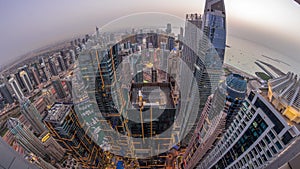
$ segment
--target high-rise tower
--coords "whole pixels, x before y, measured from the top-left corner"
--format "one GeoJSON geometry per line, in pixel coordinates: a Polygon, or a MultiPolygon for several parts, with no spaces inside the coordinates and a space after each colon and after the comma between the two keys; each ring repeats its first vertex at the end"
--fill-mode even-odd
{"type": "Polygon", "coordinates": [[[3,98],[4,98],[6,103],[11,104],[14,102],[13,98],[11,94],[6,85],[6,83],[5,85],[4,83],[0,85],[0,92],[3,98]]]}
{"type": "Polygon", "coordinates": [[[21,122],[17,119],[13,118],[10,118],[7,122],[7,126],[9,129],[13,134],[18,142],[26,151],[31,152],[40,157],[44,159],[48,159],[49,157],[46,152],[42,143],[28,128],[24,127],[23,126],[21,122]]]}
{"type": "Polygon", "coordinates": [[[56,66],[52,58],[53,57],[49,57],[48,62],[52,76],[57,76],[58,75],[58,71],[56,66]]]}
{"type": "Polygon", "coordinates": [[[18,99],[18,100],[22,100],[24,98],[24,94],[19,84],[15,78],[14,74],[9,80],[9,83],[11,86],[18,99]]]}
{"type": "Polygon", "coordinates": [[[33,129],[36,134],[39,135],[43,133],[46,129],[43,124],[41,116],[36,108],[31,102],[29,99],[23,99],[21,103],[21,112],[25,117],[28,122],[29,122],[33,129]]]}
{"type": "Polygon", "coordinates": [[[198,122],[197,127],[192,138],[184,157],[185,157],[185,169],[193,168],[198,165],[209,150],[213,147],[213,143],[218,142],[218,137],[222,136],[223,130],[227,128],[232,123],[233,119],[239,110],[246,96],[247,87],[247,83],[245,79],[241,76],[237,74],[232,74],[227,77],[225,81],[219,85],[213,96],[210,96],[203,111],[202,112],[200,120],[198,122]]]}
{"type": "Polygon", "coordinates": [[[63,88],[60,78],[58,76],[54,76],[53,78],[52,76],[52,84],[58,97],[61,99],[65,98],[67,96],[65,90],[63,88]]]}
{"type": "MultiPolygon", "coordinates": [[[[224,0],[206,0],[204,14],[203,19],[202,30],[205,36],[206,36],[213,46],[213,47],[217,52],[219,57],[223,64],[225,51],[226,43],[226,17],[224,0]]],[[[207,52],[209,52],[207,54],[212,54],[209,49],[207,52]]]]}
{"type": "MultiPolygon", "coordinates": [[[[233,117],[230,124],[224,134],[220,139],[200,163],[199,168],[277,168],[296,156],[290,151],[299,146],[297,141],[300,134],[296,118],[299,113],[299,91],[299,79],[292,72],[285,75],[268,81],[268,88],[263,88],[259,91],[251,91],[249,95],[242,104],[240,111],[233,117]]],[[[239,86],[235,84],[234,86],[239,86]]]]}
{"type": "Polygon", "coordinates": [[[58,103],[53,105],[49,112],[49,113],[45,119],[45,123],[47,127],[53,136],[60,145],[65,148],[68,153],[72,153],[73,155],[84,168],[105,168],[102,160],[102,156],[103,150],[101,150],[99,146],[93,142],[93,141],[87,134],[82,127],[79,121],[78,117],[74,111],[72,104],[62,104],[58,103]]]}
{"type": "MultiPolygon", "coordinates": [[[[184,81],[187,88],[194,85],[198,85],[199,99],[199,108],[193,109],[187,106],[188,104],[183,101],[182,104],[182,109],[191,110],[192,113],[187,113],[184,118],[188,118],[187,123],[185,123],[181,129],[180,135],[189,132],[189,133],[183,143],[187,144],[191,137],[192,133],[186,130],[189,125],[192,132],[195,128],[197,123],[191,123],[192,119],[196,119],[198,121],[207,99],[209,95],[213,94],[219,83],[222,72],[222,66],[224,59],[224,55],[226,39],[226,25],[224,1],[222,0],[207,0],[206,2],[203,16],[196,14],[187,15],[186,17],[185,36],[183,40],[183,54],[182,58],[193,73],[193,77],[183,77],[182,81],[184,81]],[[198,109],[198,112],[193,112],[197,110],[198,109]]],[[[184,100],[194,99],[196,93],[190,93],[182,98],[184,100]]],[[[188,70],[182,69],[180,74],[187,74],[188,70]]]]}
{"type": "Polygon", "coordinates": [[[27,72],[23,70],[23,71],[20,72],[20,76],[23,82],[24,83],[27,90],[29,92],[33,91],[33,87],[30,79],[27,72]]]}

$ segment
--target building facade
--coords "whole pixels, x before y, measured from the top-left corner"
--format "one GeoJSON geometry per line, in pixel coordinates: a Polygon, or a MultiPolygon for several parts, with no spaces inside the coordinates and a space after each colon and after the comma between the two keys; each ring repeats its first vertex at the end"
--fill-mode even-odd
{"type": "Polygon", "coordinates": [[[200,168],[240,168],[244,167],[255,168],[265,168],[267,164],[287,148],[300,133],[296,126],[288,124],[281,114],[260,94],[254,91],[252,91],[246,101],[242,103],[242,108],[235,117],[233,121],[220,140],[200,164],[200,168]]]}
{"type": "Polygon", "coordinates": [[[49,111],[48,115],[45,119],[45,123],[51,134],[56,141],[65,149],[66,149],[67,153],[72,154],[77,161],[82,164],[83,168],[103,168],[104,164],[103,160],[103,152],[100,148],[87,134],[80,123],[78,118],[76,114],[73,109],[73,105],[71,104],[55,103],[49,111]]]}
{"type": "Polygon", "coordinates": [[[45,129],[43,122],[42,124],[42,119],[40,114],[37,109],[34,105],[35,104],[32,104],[30,100],[26,98],[27,99],[24,99],[20,102],[21,112],[24,116],[26,120],[30,123],[30,125],[32,128],[35,134],[39,135],[46,131],[46,127],[45,129]]]}
{"type": "Polygon", "coordinates": [[[184,156],[185,164],[185,169],[194,168],[202,162],[203,158],[214,145],[222,135],[224,130],[226,130],[239,110],[246,96],[247,88],[247,83],[245,79],[241,76],[237,74],[230,74],[223,83],[221,83],[217,89],[214,94],[209,97],[203,110],[201,114],[200,121],[198,121],[197,127],[191,140],[184,156]]]}
{"type": "Polygon", "coordinates": [[[0,85],[0,92],[2,96],[5,100],[6,103],[11,104],[14,102],[12,95],[8,89],[6,85],[6,83],[5,85],[4,83],[0,85]]]}
{"type": "Polygon", "coordinates": [[[54,87],[56,94],[57,95],[59,99],[63,99],[67,97],[66,91],[64,89],[61,81],[59,77],[57,76],[55,76],[51,78],[53,87],[54,87]]]}
{"type": "Polygon", "coordinates": [[[24,98],[24,94],[19,84],[15,78],[14,75],[9,79],[9,84],[10,84],[13,90],[16,95],[16,96],[19,101],[23,99],[24,98]]]}

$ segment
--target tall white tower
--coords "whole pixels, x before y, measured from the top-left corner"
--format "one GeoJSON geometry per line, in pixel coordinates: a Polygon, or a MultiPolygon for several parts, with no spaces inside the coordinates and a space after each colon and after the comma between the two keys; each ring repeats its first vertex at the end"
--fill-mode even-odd
{"type": "Polygon", "coordinates": [[[29,77],[26,71],[21,71],[20,74],[20,76],[25,85],[25,86],[28,91],[29,92],[33,91],[33,87],[29,77]]]}
{"type": "Polygon", "coordinates": [[[11,75],[13,76],[9,79],[9,83],[11,86],[19,101],[23,99],[24,98],[24,94],[20,87],[20,86],[17,81],[14,75],[11,75]]]}

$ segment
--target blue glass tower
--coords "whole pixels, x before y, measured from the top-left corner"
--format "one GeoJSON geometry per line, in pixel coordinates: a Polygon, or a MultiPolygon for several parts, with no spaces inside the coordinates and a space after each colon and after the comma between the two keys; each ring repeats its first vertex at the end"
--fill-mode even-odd
{"type": "Polygon", "coordinates": [[[208,38],[213,46],[217,52],[223,64],[226,44],[226,17],[224,0],[206,0],[202,28],[203,32],[208,38]]]}

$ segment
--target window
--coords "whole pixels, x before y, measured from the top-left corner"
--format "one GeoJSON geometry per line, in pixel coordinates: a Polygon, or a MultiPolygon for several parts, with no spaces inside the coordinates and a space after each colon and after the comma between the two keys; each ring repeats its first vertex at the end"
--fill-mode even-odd
{"type": "Polygon", "coordinates": [[[271,141],[270,140],[266,135],[265,139],[268,144],[270,144],[271,141]]]}
{"type": "Polygon", "coordinates": [[[277,154],[277,150],[273,147],[275,146],[272,146],[271,149],[274,154],[277,154]]]}
{"type": "Polygon", "coordinates": [[[281,150],[283,148],[281,144],[277,141],[275,144],[278,149],[281,150]]]}
{"type": "Polygon", "coordinates": [[[290,133],[288,132],[286,132],[283,136],[282,140],[285,145],[286,145],[291,141],[292,137],[290,133]]]}
{"type": "Polygon", "coordinates": [[[267,151],[267,155],[270,159],[272,156],[272,155],[268,149],[267,151]]]}
{"type": "Polygon", "coordinates": [[[264,113],[265,111],[265,113],[271,121],[275,124],[274,129],[277,134],[279,134],[282,130],[284,127],[284,126],[281,122],[271,110],[258,98],[257,99],[254,105],[258,108],[261,108],[264,113]]]}
{"type": "Polygon", "coordinates": [[[274,140],[275,136],[271,130],[268,134],[272,140],[273,138],[274,140]]]}
{"type": "Polygon", "coordinates": [[[258,145],[257,144],[258,151],[261,152],[262,150],[260,146],[258,145]]]}
{"type": "Polygon", "coordinates": [[[266,156],[265,155],[264,153],[262,156],[263,161],[266,162],[267,160],[266,156]]]}
{"type": "Polygon", "coordinates": [[[248,97],[249,100],[252,101],[255,95],[256,94],[252,91],[251,91],[248,97]]]}

